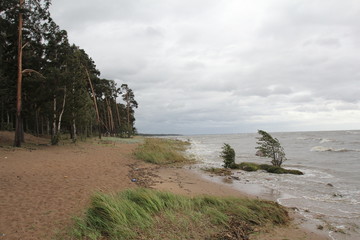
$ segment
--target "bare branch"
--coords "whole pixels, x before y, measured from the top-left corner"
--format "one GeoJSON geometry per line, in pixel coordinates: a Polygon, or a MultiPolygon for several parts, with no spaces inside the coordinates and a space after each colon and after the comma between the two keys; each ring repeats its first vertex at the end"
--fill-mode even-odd
{"type": "Polygon", "coordinates": [[[28,42],[22,46],[22,49],[24,49],[28,44],[29,46],[29,42],[28,42]]]}
{"type": "Polygon", "coordinates": [[[35,73],[39,75],[40,77],[45,78],[42,74],[34,70],[30,69],[25,69],[21,72],[24,74],[25,73],[35,73]]]}

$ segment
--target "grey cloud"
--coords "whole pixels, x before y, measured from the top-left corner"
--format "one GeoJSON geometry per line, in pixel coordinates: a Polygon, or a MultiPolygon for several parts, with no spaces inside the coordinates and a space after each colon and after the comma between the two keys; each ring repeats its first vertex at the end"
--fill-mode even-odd
{"type": "Polygon", "coordinates": [[[85,49],[94,60],[105,77],[117,80],[118,84],[127,83],[134,91],[139,104],[137,112],[137,126],[141,132],[172,132],[193,133],[243,131],[252,131],[264,125],[272,129],[298,130],[297,126],[314,130],[318,124],[317,114],[333,113],[334,119],[346,118],[349,110],[355,111],[359,101],[358,97],[360,72],[358,65],[360,57],[357,53],[360,46],[359,20],[360,2],[356,0],[273,1],[269,0],[240,1],[232,0],[227,1],[207,0],[190,1],[146,0],[123,1],[105,0],[100,4],[96,1],[84,1],[56,0],[52,10],[56,21],[69,32],[70,39],[85,49]]]}
{"type": "Polygon", "coordinates": [[[203,62],[197,61],[189,61],[184,65],[184,69],[187,70],[193,71],[198,69],[202,69],[205,68],[205,64],[201,63],[203,62]]]}
{"type": "Polygon", "coordinates": [[[148,36],[155,37],[163,37],[163,34],[161,29],[151,26],[147,26],[146,28],[146,32],[148,36]]]}
{"type": "Polygon", "coordinates": [[[305,93],[298,92],[300,93],[297,93],[290,97],[290,101],[297,104],[301,104],[306,103],[313,102],[314,100],[313,96],[309,93],[305,92],[305,93]]]}
{"type": "Polygon", "coordinates": [[[356,103],[350,103],[344,102],[340,102],[336,107],[335,105],[335,109],[338,110],[356,110],[356,111],[360,110],[360,105],[356,103]]]}
{"type": "Polygon", "coordinates": [[[275,86],[272,85],[268,86],[259,86],[256,88],[251,88],[253,89],[248,88],[244,90],[246,91],[239,93],[242,95],[257,96],[264,97],[268,97],[274,95],[288,95],[292,93],[293,92],[290,87],[284,86],[275,86]]]}
{"type": "Polygon", "coordinates": [[[313,40],[308,40],[304,42],[304,46],[307,46],[315,44],[316,45],[326,47],[332,47],[336,48],[341,47],[341,42],[338,38],[326,37],[319,37],[321,38],[311,39],[313,40]]]}

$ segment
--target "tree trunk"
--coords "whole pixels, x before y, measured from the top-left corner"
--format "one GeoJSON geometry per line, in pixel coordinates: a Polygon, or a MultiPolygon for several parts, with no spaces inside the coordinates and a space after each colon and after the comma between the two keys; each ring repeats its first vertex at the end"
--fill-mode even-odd
{"type": "Polygon", "coordinates": [[[10,116],[8,111],[7,113],[7,124],[9,127],[10,123],[10,116]]]}
{"type": "Polygon", "coordinates": [[[70,135],[70,139],[73,139],[73,135],[72,126],[72,121],[70,121],[70,126],[68,127],[70,135]]]}
{"type": "Polygon", "coordinates": [[[61,114],[60,112],[58,122],[57,129],[57,133],[60,134],[61,126],[61,122],[63,114],[65,109],[66,99],[66,85],[64,88],[64,94],[62,107],[61,114]]]}
{"type": "Polygon", "coordinates": [[[57,122],[56,106],[57,104],[56,95],[54,95],[53,104],[53,118],[52,129],[52,133],[51,144],[54,145],[58,144],[58,138],[57,127],[56,120],[57,122]]]}
{"type": "Polygon", "coordinates": [[[46,120],[46,132],[49,137],[50,134],[50,121],[48,117],[46,120]]]}
{"type": "Polygon", "coordinates": [[[93,136],[93,132],[91,131],[93,131],[92,127],[93,129],[92,120],[93,119],[90,119],[90,123],[89,132],[89,136],[87,137],[92,137],[93,136]]]}
{"type": "Polygon", "coordinates": [[[4,100],[3,102],[4,98],[5,97],[1,97],[1,120],[0,125],[1,123],[0,128],[2,130],[4,130],[4,126],[5,128],[4,123],[4,100]]]}
{"type": "Polygon", "coordinates": [[[114,121],[111,107],[111,104],[108,102],[112,100],[105,98],[107,107],[108,117],[109,126],[110,132],[112,135],[114,132],[114,121]]]}
{"type": "Polygon", "coordinates": [[[108,116],[106,108],[104,109],[105,108],[102,109],[104,122],[103,122],[106,129],[108,133],[109,131],[108,120],[108,116]]]}
{"type": "Polygon", "coordinates": [[[44,135],[44,118],[45,117],[41,116],[41,126],[40,130],[41,128],[41,133],[39,134],[44,135]]]}
{"type": "Polygon", "coordinates": [[[20,138],[21,142],[24,143],[25,142],[24,135],[24,120],[22,117],[21,121],[21,125],[20,138]]]}
{"type": "Polygon", "coordinates": [[[130,105],[129,94],[127,94],[127,101],[126,99],[127,103],[127,126],[128,138],[132,137],[131,136],[130,121],[130,105]]]}
{"type": "Polygon", "coordinates": [[[112,103],[111,105],[112,100],[110,98],[109,110],[110,108],[111,119],[112,123],[112,127],[113,135],[115,132],[115,118],[113,112],[113,108],[111,107],[112,103]]]}
{"type": "Polygon", "coordinates": [[[39,111],[36,106],[35,104],[35,134],[38,138],[40,130],[39,127],[39,111]]]}
{"type": "Polygon", "coordinates": [[[28,129],[28,122],[27,118],[23,117],[22,118],[22,125],[23,129],[22,132],[26,131],[27,133],[28,129]]]}
{"type": "Polygon", "coordinates": [[[87,75],[88,79],[92,92],[94,104],[94,107],[96,112],[98,128],[99,135],[99,139],[101,139],[101,126],[99,112],[97,104],[96,97],[93,87],[90,77],[89,73],[86,67],[84,67],[87,75]]]}
{"type": "Polygon", "coordinates": [[[17,84],[17,99],[16,116],[15,135],[14,146],[17,147],[21,147],[22,139],[22,130],[21,109],[22,105],[21,107],[22,99],[21,101],[22,91],[22,35],[23,21],[22,8],[24,1],[25,0],[20,0],[20,4],[19,6],[20,10],[19,14],[18,33],[18,70],[17,75],[18,73],[17,84]]]}
{"type": "Polygon", "coordinates": [[[77,138],[76,125],[75,115],[73,112],[72,127],[72,141],[74,144],[77,140],[77,138]]]}
{"type": "Polygon", "coordinates": [[[86,124],[84,128],[84,130],[83,135],[85,136],[85,140],[88,136],[88,124],[86,124]]]}
{"type": "Polygon", "coordinates": [[[109,131],[110,134],[111,132],[111,119],[109,109],[108,99],[106,97],[105,100],[106,105],[105,109],[105,113],[107,121],[106,121],[109,131]]]}
{"type": "Polygon", "coordinates": [[[115,105],[118,121],[118,128],[120,131],[121,125],[121,120],[119,110],[120,105],[119,107],[117,103],[116,102],[116,98],[115,100],[115,105]]]}
{"type": "MultiPolygon", "coordinates": [[[[112,110],[110,102],[108,107],[109,111],[111,126],[111,133],[113,134],[115,129],[114,120],[112,110]]],[[[111,100],[110,101],[111,103],[111,100]]]]}

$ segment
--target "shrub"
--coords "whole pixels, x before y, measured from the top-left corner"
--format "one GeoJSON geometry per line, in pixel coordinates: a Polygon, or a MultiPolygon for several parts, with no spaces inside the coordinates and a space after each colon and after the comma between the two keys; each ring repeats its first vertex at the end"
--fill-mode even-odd
{"type": "Polygon", "coordinates": [[[223,148],[222,146],[222,151],[220,155],[221,158],[223,158],[224,165],[222,165],[226,168],[231,168],[231,169],[235,168],[236,164],[235,163],[235,152],[233,148],[228,144],[224,143],[223,148]]]}
{"type": "Polygon", "coordinates": [[[260,168],[259,167],[257,164],[253,163],[245,162],[243,162],[238,165],[239,169],[241,169],[245,171],[256,171],[260,168]]]}

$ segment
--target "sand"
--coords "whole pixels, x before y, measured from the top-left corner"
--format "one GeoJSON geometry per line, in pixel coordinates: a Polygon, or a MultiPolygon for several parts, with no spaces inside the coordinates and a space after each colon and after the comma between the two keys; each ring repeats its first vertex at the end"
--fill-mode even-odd
{"type": "MultiPolygon", "coordinates": [[[[83,143],[54,146],[47,145],[48,140],[27,135],[25,139],[29,144],[22,148],[11,148],[13,133],[7,132],[0,132],[0,240],[11,240],[60,239],[65,230],[72,224],[72,217],[80,215],[84,210],[89,202],[92,194],[97,191],[112,192],[140,186],[149,187],[181,194],[192,196],[200,194],[207,194],[221,196],[229,196],[250,197],[245,194],[222,184],[212,183],[184,168],[162,168],[141,162],[133,157],[132,152],[135,148],[136,144],[101,142],[94,140],[83,143]]],[[[327,239],[326,237],[298,228],[302,218],[296,217],[296,221],[289,228],[279,228],[264,235],[260,235],[253,239],[309,239],[318,240],[327,239]]]]}

